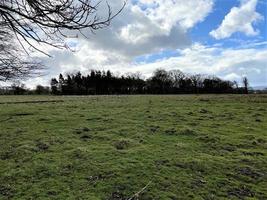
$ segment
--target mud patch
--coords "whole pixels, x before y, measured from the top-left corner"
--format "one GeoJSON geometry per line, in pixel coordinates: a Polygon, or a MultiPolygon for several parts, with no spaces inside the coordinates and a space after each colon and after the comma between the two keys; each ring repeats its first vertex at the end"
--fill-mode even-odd
{"type": "Polygon", "coordinates": [[[48,150],[49,149],[49,145],[46,143],[41,141],[37,141],[36,143],[37,151],[43,151],[43,152],[48,150]]]}
{"type": "Polygon", "coordinates": [[[240,175],[250,177],[252,179],[257,180],[262,177],[264,176],[264,174],[256,171],[253,169],[248,167],[244,167],[244,168],[237,169],[237,173],[240,175]]]}
{"type": "Polygon", "coordinates": [[[252,190],[245,186],[243,186],[239,188],[233,188],[229,190],[228,190],[227,194],[228,192],[228,196],[234,196],[240,199],[245,199],[247,197],[254,197],[255,195],[255,194],[252,190]]]}
{"type": "Polygon", "coordinates": [[[160,129],[160,126],[151,126],[150,128],[150,132],[154,134],[155,133],[160,129]]]}
{"type": "Polygon", "coordinates": [[[115,142],[114,141],[114,145],[117,150],[121,150],[128,149],[130,145],[130,141],[128,140],[122,139],[120,140],[119,140],[115,142]]]}
{"type": "Polygon", "coordinates": [[[13,188],[9,185],[2,185],[1,183],[0,188],[0,198],[1,196],[5,198],[10,199],[14,196],[14,192],[15,192],[13,188]]]}

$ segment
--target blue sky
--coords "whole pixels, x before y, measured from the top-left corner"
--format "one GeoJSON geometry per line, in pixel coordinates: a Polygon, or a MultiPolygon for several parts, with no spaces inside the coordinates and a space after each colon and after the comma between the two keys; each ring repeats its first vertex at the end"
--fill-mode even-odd
{"type": "MultiPolygon", "coordinates": [[[[260,15],[264,17],[252,26],[257,30],[259,30],[259,34],[255,36],[248,36],[241,32],[237,32],[232,35],[228,38],[217,40],[208,34],[214,29],[217,28],[221,24],[225,17],[231,10],[234,7],[240,6],[240,0],[216,0],[214,4],[213,11],[208,15],[204,21],[198,24],[190,30],[189,29],[189,34],[192,41],[193,42],[204,44],[208,46],[219,45],[223,48],[244,48],[245,43],[246,44],[265,43],[260,45],[254,46],[254,48],[266,48],[267,46],[267,0],[258,1],[256,8],[256,12],[260,13],[260,15]]],[[[175,56],[179,56],[179,52],[176,50],[165,50],[158,53],[137,57],[135,60],[137,62],[146,62],[150,63],[163,58],[169,58],[175,56]]],[[[138,2],[137,0],[132,2],[138,2]]]]}
{"type": "MultiPolygon", "coordinates": [[[[186,73],[194,74],[198,73],[215,75],[225,79],[240,81],[243,76],[247,76],[251,86],[267,86],[267,0],[167,0],[129,0],[123,12],[113,20],[110,27],[96,31],[94,35],[89,30],[84,32],[87,38],[82,37],[65,40],[67,44],[75,44],[70,46],[75,52],[50,48],[45,49],[53,58],[40,57],[48,67],[46,76],[31,79],[26,82],[28,86],[32,87],[38,83],[48,85],[51,77],[55,77],[60,73],[68,73],[80,71],[87,74],[91,69],[110,70],[118,74],[140,72],[146,77],[150,76],[158,67],[167,70],[179,69],[186,73]]],[[[124,0],[110,0],[109,3],[114,11],[120,8],[124,0]]],[[[104,16],[106,3],[103,3],[103,8],[99,14],[104,16]]]]}
{"type": "Polygon", "coordinates": [[[237,32],[233,34],[230,38],[226,38],[218,41],[209,35],[210,31],[219,26],[224,19],[226,15],[230,12],[233,7],[237,7],[241,4],[239,0],[216,0],[214,8],[212,12],[207,17],[205,21],[199,24],[193,28],[191,32],[192,40],[195,41],[207,44],[208,45],[213,45],[217,43],[222,43],[223,47],[235,47],[242,42],[248,42],[253,40],[262,41],[267,41],[267,28],[266,24],[267,10],[267,1],[261,0],[263,1],[258,1],[256,8],[256,12],[258,12],[264,18],[253,25],[254,28],[259,30],[259,34],[255,36],[251,37],[252,36],[247,36],[243,33],[237,32]]]}

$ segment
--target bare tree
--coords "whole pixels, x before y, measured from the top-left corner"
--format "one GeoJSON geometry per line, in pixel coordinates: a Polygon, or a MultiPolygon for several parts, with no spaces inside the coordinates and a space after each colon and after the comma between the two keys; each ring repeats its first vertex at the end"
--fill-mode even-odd
{"type": "Polygon", "coordinates": [[[42,64],[32,58],[26,53],[19,48],[16,44],[16,42],[13,37],[7,30],[2,27],[2,30],[0,30],[0,81],[4,81],[18,79],[23,79],[27,77],[29,77],[29,75],[36,75],[44,68],[42,64]]]}
{"type": "Polygon", "coordinates": [[[237,81],[233,81],[233,84],[236,89],[240,88],[239,87],[238,82],[237,81]]]}
{"type": "Polygon", "coordinates": [[[186,78],[186,76],[182,71],[178,70],[172,70],[169,72],[171,77],[172,77],[173,86],[177,88],[179,88],[181,86],[181,82],[186,78]]]}
{"type": "Polygon", "coordinates": [[[0,31],[0,80],[4,80],[11,79],[15,77],[22,77],[40,67],[39,63],[33,62],[23,56],[22,57],[21,49],[22,48],[26,54],[29,54],[29,48],[25,48],[29,46],[31,50],[36,50],[50,56],[36,44],[45,44],[59,48],[65,48],[64,38],[73,37],[72,31],[78,31],[83,35],[83,30],[86,29],[93,31],[110,25],[111,20],[121,12],[125,5],[125,2],[122,6],[116,13],[112,13],[110,5],[107,2],[107,11],[106,16],[99,17],[99,9],[100,1],[93,4],[91,0],[0,0],[0,26],[2,31],[0,31]],[[20,48],[13,46],[14,39],[22,46],[20,48]]]}
{"type": "Polygon", "coordinates": [[[195,92],[195,93],[199,93],[199,88],[203,87],[202,86],[203,80],[203,78],[201,74],[194,74],[196,75],[191,75],[190,78],[192,82],[195,92]]]}
{"type": "Polygon", "coordinates": [[[244,88],[244,93],[247,94],[248,94],[248,89],[249,85],[248,78],[247,77],[243,77],[243,80],[242,80],[244,88]]]}
{"type": "Polygon", "coordinates": [[[66,45],[62,43],[62,38],[71,37],[66,31],[71,31],[70,30],[82,32],[83,29],[89,29],[93,31],[110,25],[111,20],[121,12],[125,5],[125,2],[121,9],[114,14],[112,14],[111,8],[107,2],[107,16],[103,18],[98,16],[98,9],[100,2],[93,4],[91,0],[2,0],[0,3],[0,20],[14,33],[17,38],[22,38],[27,44],[36,49],[36,47],[32,41],[51,45],[57,47],[63,47],[66,45]]]}

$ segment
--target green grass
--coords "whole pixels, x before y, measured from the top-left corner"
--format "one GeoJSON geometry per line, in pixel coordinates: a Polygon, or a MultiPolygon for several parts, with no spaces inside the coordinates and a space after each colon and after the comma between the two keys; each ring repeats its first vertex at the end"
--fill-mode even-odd
{"type": "Polygon", "coordinates": [[[68,199],[113,200],[140,199],[146,200],[159,199],[169,200],[188,199],[267,199],[267,96],[212,95],[194,96],[109,96],[75,97],[17,96],[0,96],[0,199],[68,199]],[[140,191],[139,197],[133,195],[140,191]]]}

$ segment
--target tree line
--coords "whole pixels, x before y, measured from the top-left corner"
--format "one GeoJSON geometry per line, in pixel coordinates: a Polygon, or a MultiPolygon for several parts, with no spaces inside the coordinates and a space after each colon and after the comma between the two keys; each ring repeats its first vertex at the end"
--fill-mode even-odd
{"type": "Polygon", "coordinates": [[[10,86],[6,87],[0,87],[0,95],[50,95],[51,93],[50,87],[46,86],[38,85],[33,89],[31,89],[27,88],[25,84],[17,83],[15,83],[10,86]]]}
{"type": "Polygon", "coordinates": [[[27,89],[25,85],[18,83],[6,88],[0,88],[0,94],[22,95],[33,94],[37,94],[68,95],[105,95],[128,94],[196,94],[215,93],[213,94],[228,93],[247,94],[249,91],[248,79],[244,76],[243,81],[243,85],[241,86],[235,81],[224,80],[218,77],[214,76],[198,74],[193,75],[184,73],[179,70],[175,70],[167,71],[163,69],[156,69],[152,76],[146,79],[142,75],[141,73],[130,73],[119,76],[114,75],[110,70],[105,71],[95,70],[91,70],[89,74],[83,76],[80,72],[73,74],[64,75],[60,74],[57,78],[52,78],[50,82],[50,87],[39,85],[37,85],[35,89],[31,90],[27,89]]]}
{"type": "Polygon", "coordinates": [[[64,77],[61,73],[58,78],[51,78],[51,93],[55,95],[101,95],[124,94],[190,94],[213,93],[248,93],[248,81],[245,77],[246,83],[243,87],[239,87],[237,82],[235,81],[222,80],[221,78],[214,76],[210,76],[198,74],[192,75],[186,74],[179,70],[175,70],[167,71],[163,69],[156,69],[152,76],[145,80],[140,73],[133,73],[119,76],[115,76],[110,70],[105,71],[95,70],[91,70],[89,74],[83,75],[79,72],[75,74],[69,74],[64,77]]]}
{"type": "Polygon", "coordinates": [[[249,91],[249,85],[248,80],[245,76],[243,79],[243,85],[240,87],[236,81],[232,81],[224,80],[218,77],[214,76],[198,74],[193,75],[184,73],[179,70],[175,70],[167,71],[163,69],[156,69],[152,76],[146,79],[142,75],[141,73],[130,73],[119,76],[114,75],[110,70],[105,71],[95,70],[91,70],[89,74],[83,76],[80,72],[73,74],[64,75],[60,74],[57,78],[52,78],[50,82],[50,87],[39,85],[37,85],[35,89],[30,90],[23,84],[18,83],[6,88],[0,88],[0,94],[22,95],[41,94],[48,95],[46,94],[59,95],[105,95],[128,94],[202,94],[209,93],[213,94],[228,93],[247,94],[249,91]]]}

